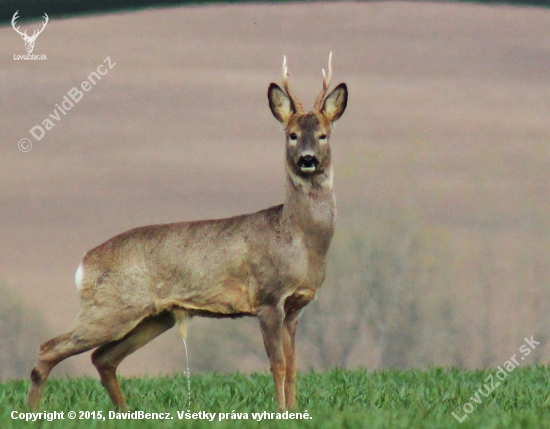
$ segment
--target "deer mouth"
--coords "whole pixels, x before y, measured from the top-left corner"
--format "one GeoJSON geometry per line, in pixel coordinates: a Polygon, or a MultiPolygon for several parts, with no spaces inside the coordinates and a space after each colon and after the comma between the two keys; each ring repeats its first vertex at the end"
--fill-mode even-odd
{"type": "Polygon", "coordinates": [[[319,163],[318,159],[315,156],[311,155],[305,155],[300,157],[298,161],[298,165],[301,171],[304,172],[314,172],[316,169],[319,163]]]}

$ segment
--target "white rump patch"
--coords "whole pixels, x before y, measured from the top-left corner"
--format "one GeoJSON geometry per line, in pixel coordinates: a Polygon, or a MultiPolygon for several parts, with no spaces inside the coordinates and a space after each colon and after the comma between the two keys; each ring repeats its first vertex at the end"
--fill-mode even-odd
{"type": "Polygon", "coordinates": [[[84,275],[84,270],[82,264],[81,262],[75,274],[75,283],[78,291],[82,290],[84,275]]]}

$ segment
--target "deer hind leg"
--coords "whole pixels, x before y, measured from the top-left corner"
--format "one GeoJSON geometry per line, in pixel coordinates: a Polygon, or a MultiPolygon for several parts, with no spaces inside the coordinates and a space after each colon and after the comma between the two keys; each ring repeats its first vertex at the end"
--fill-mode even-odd
{"type": "Polygon", "coordinates": [[[43,343],[40,348],[38,361],[31,372],[31,383],[27,400],[27,406],[33,410],[37,409],[42,395],[44,386],[53,367],[63,360],[70,356],[84,352],[94,347],[94,344],[79,343],[71,331],[69,331],[43,343]]]}
{"type": "Polygon", "coordinates": [[[87,351],[122,337],[134,327],[139,317],[137,311],[134,319],[125,315],[124,320],[117,320],[116,312],[87,312],[83,310],[78,316],[72,327],[66,332],[43,343],[40,348],[37,362],[31,373],[31,383],[27,400],[27,406],[32,409],[37,409],[42,395],[44,386],[51,371],[58,363],[70,357],[87,351]]]}
{"type": "Polygon", "coordinates": [[[92,361],[99,373],[102,384],[107,391],[112,402],[117,408],[127,410],[128,408],[120,389],[116,374],[117,367],[123,359],[143,346],[173,326],[175,322],[174,316],[168,312],[163,313],[143,319],[137,327],[136,327],[120,340],[107,343],[98,348],[92,355],[92,361]]]}
{"type": "Polygon", "coordinates": [[[275,389],[275,397],[278,409],[285,410],[285,390],[284,390],[286,371],[286,366],[283,345],[283,325],[284,313],[277,307],[266,306],[259,312],[258,316],[264,344],[270,363],[270,369],[273,377],[275,389]]]}
{"type": "Polygon", "coordinates": [[[296,311],[286,316],[283,326],[283,344],[286,367],[286,373],[284,387],[286,406],[287,408],[292,409],[296,407],[296,382],[297,366],[295,354],[295,337],[300,311],[296,311]]]}

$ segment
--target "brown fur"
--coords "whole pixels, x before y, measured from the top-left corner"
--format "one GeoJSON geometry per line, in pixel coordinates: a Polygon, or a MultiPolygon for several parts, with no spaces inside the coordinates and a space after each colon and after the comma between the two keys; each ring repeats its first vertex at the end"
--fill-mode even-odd
{"type": "Polygon", "coordinates": [[[335,201],[333,196],[329,136],[332,122],[340,117],[346,107],[347,89],[343,83],[327,96],[320,111],[306,113],[296,112],[296,103],[277,85],[271,84],[268,95],[273,115],[285,125],[287,186],[286,203],[254,213],[223,219],[147,226],[133,229],[116,236],[85,254],[82,264],[84,275],[80,292],[82,306],[75,322],[67,332],[42,344],[38,361],[31,375],[31,385],[27,403],[30,408],[37,408],[48,375],[54,366],[68,357],[95,348],[92,360],[113,403],[120,408],[127,408],[116,377],[116,368],[124,358],[177,323],[185,336],[185,320],[191,316],[225,317],[253,316],[258,317],[275,385],[277,408],[296,407],[296,388],[295,332],[300,311],[314,298],[325,277],[325,259],[334,230],[335,201]],[[300,169],[300,157],[306,152],[319,160],[314,172],[305,172],[300,169]],[[296,133],[294,142],[289,136],[296,133]]]}

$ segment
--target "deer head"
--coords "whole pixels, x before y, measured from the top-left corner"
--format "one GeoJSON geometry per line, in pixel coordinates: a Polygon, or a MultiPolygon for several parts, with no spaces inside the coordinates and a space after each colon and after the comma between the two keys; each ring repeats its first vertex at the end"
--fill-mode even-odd
{"type": "Polygon", "coordinates": [[[291,91],[288,82],[288,70],[285,56],[283,62],[283,89],[273,82],[269,87],[268,97],[271,110],[276,119],[283,124],[286,137],[286,148],[287,168],[292,176],[299,176],[304,178],[322,174],[330,167],[330,150],[329,141],[332,123],[341,117],[346,108],[348,95],[346,83],[341,83],[327,96],[332,74],[332,52],[329,56],[328,73],[323,69],[323,87],[315,102],[313,111],[305,113],[301,104],[291,91]]]}
{"type": "Polygon", "coordinates": [[[12,26],[17,33],[21,35],[22,38],[25,42],[25,48],[28,54],[33,52],[35,42],[39,34],[43,31],[47,24],[49,20],[49,16],[45,13],[44,17],[45,21],[41,29],[39,30],[34,30],[32,36],[28,36],[26,32],[27,30],[24,32],[19,31],[19,27],[20,26],[16,27],[16,21],[18,17],[18,11],[16,11],[12,19],[12,26]]]}

